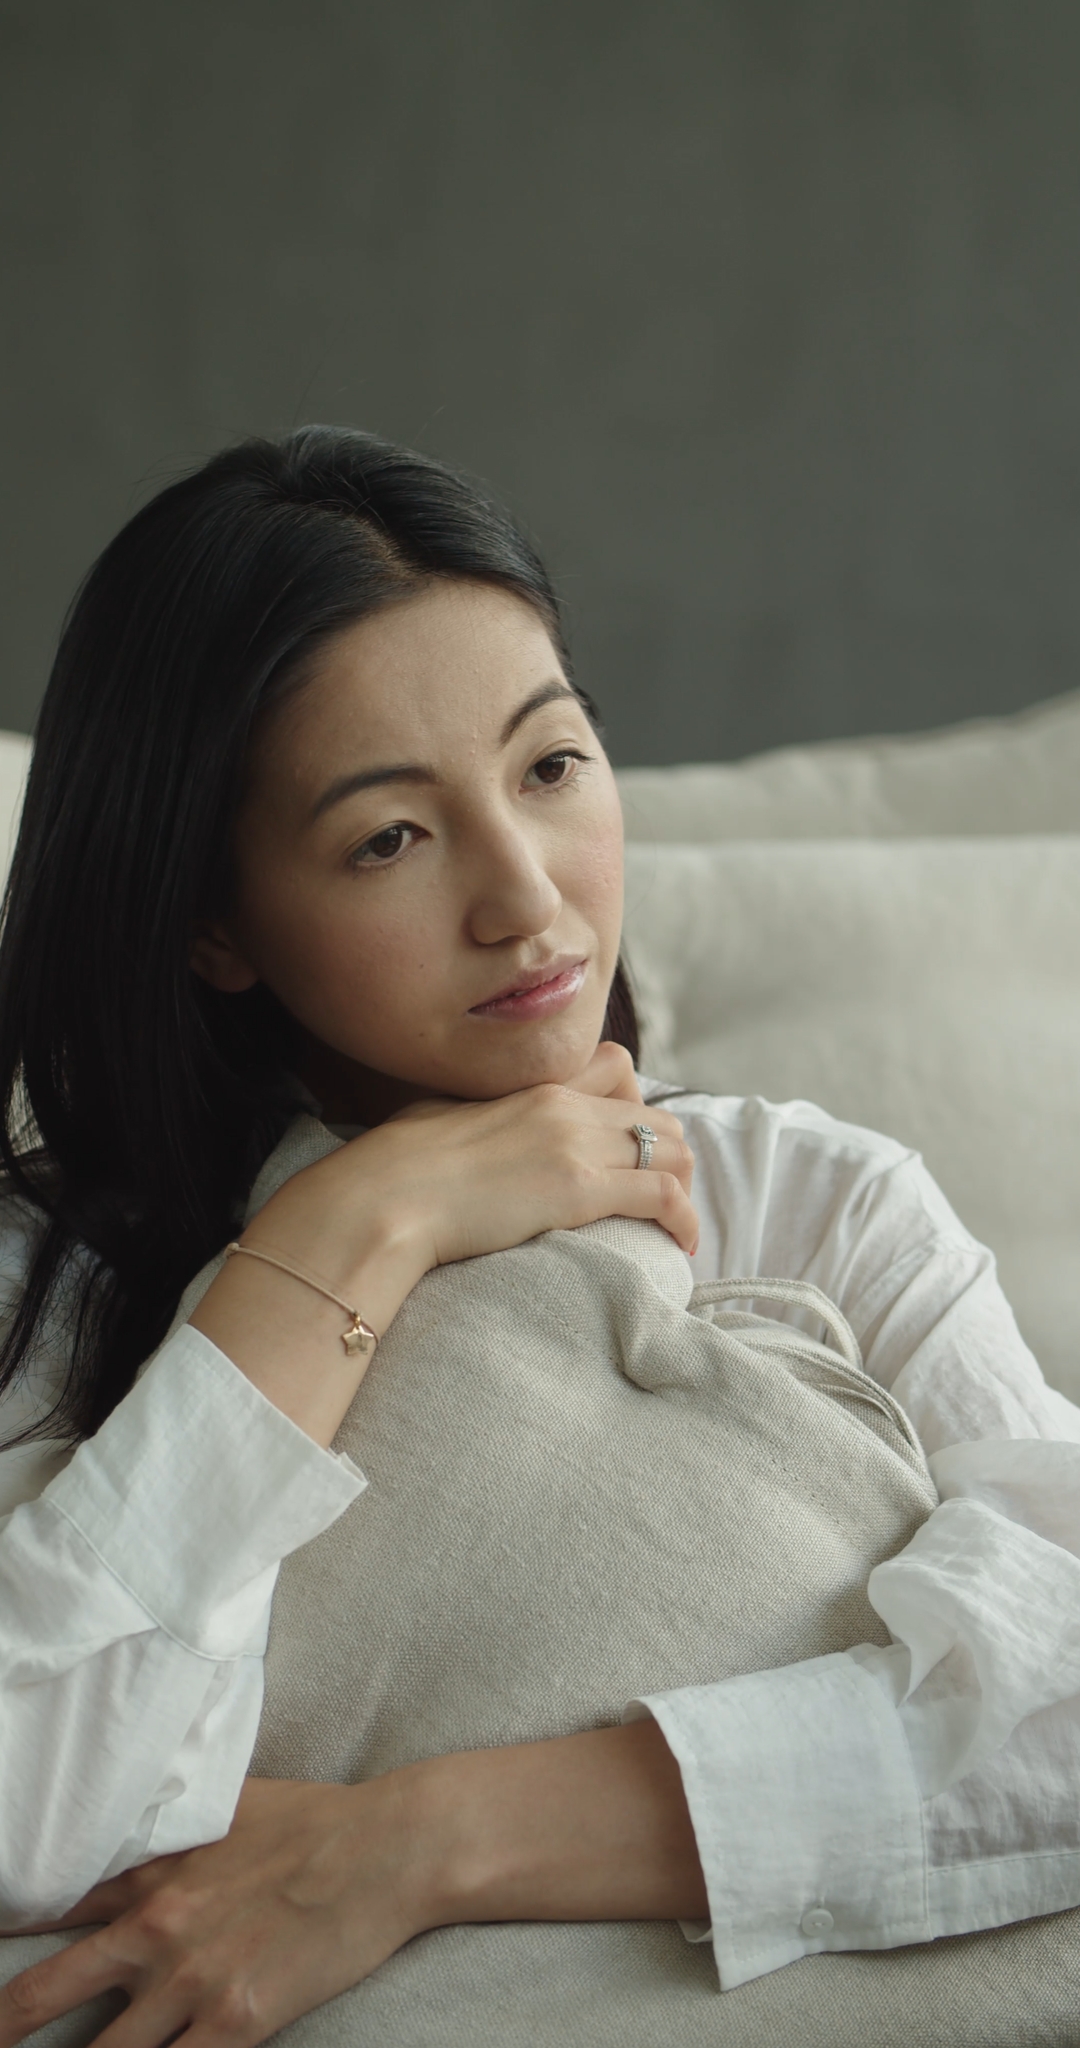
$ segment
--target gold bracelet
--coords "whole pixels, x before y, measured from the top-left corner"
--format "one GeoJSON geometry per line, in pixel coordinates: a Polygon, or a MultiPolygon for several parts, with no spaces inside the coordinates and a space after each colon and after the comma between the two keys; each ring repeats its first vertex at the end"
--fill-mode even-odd
{"type": "Polygon", "coordinates": [[[259,1259],[302,1281],[346,1312],[352,1320],[350,1328],[340,1334],[347,1355],[369,1357],[379,1340],[376,1333],[363,1320],[358,1311],[309,1274],[271,1254],[233,1241],[225,1247],[225,1258],[240,1253],[259,1259]]]}

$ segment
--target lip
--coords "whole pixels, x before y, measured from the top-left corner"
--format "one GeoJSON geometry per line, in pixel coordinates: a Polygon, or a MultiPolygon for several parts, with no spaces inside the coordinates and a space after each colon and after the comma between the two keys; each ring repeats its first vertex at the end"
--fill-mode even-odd
{"type": "Polygon", "coordinates": [[[570,1004],[581,990],[589,966],[585,959],[563,958],[532,970],[525,970],[502,990],[471,1009],[468,1014],[479,1017],[525,1021],[554,1014],[570,1004]]]}

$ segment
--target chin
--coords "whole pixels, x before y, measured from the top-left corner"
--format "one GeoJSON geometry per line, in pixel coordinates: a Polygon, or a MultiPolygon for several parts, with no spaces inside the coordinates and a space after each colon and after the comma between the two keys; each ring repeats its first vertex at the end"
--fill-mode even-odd
{"type": "Polygon", "coordinates": [[[492,1100],[532,1086],[566,1084],[583,1071],[600,1043],[601,1029],[599,1024],[591,1034],[577,1030],[561,1034],[549,1033],[532,1044],[525,1042],[503,1048],[498,1057],[489,1056],[479,1068],[470,1060],[468,1077],[463,1074],[459,1085],[446,1084],[449,1091],[465,1099],[492,1100]]]}

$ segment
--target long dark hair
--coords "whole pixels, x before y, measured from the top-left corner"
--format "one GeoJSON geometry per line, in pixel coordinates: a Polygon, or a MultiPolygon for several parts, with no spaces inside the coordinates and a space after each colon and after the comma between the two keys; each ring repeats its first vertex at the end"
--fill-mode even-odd
{"type": "MultiPolygon", "coordinates": [[[[432,460],[359,432],[311,426],[279,442],[248,440],[166,488],[127,524],[90,571],[70,611],[42,707],[0,939],[0,1158],[12,1191],[32,1204],[37,1223],[27,1277],[0,1350],[0,1392],[12,1381],[62,1294],[70,1369],[56,1409],[34,1432],[80,1440],[101,1425],[164,1335],[184,1285],[234,1231],[251,1180],[299,1104],[295,1027],[265,986],[227,997],[212,991],[188,966],[193,921],[220,914],[229,901],[231,835],[254,718],[302,674],[303,661],[322,638],[439,578],[472,579],[513,592],[537,610],[570,674],[557,599],[538,557],[504,512],[472,483],[432,460]]],[[[611,990],[605,1032],[637,1054],[637,1028],[629,985],[620,966],[611,990]]]]}

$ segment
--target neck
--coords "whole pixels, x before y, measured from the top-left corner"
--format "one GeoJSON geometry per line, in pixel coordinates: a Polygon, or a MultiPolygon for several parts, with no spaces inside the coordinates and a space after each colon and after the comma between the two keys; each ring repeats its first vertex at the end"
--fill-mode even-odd
{"type": "Polygon", "coordinates": [[[397,1111],[425,1097],[430,1091],[409,1082],[380,1073],[348,1058],[310,1036],[305,1044],[301,1078],[320,1103],[323,1121],[333,1124],[359,1124],[370,1127],[383,1123],[397,1111]]]}

